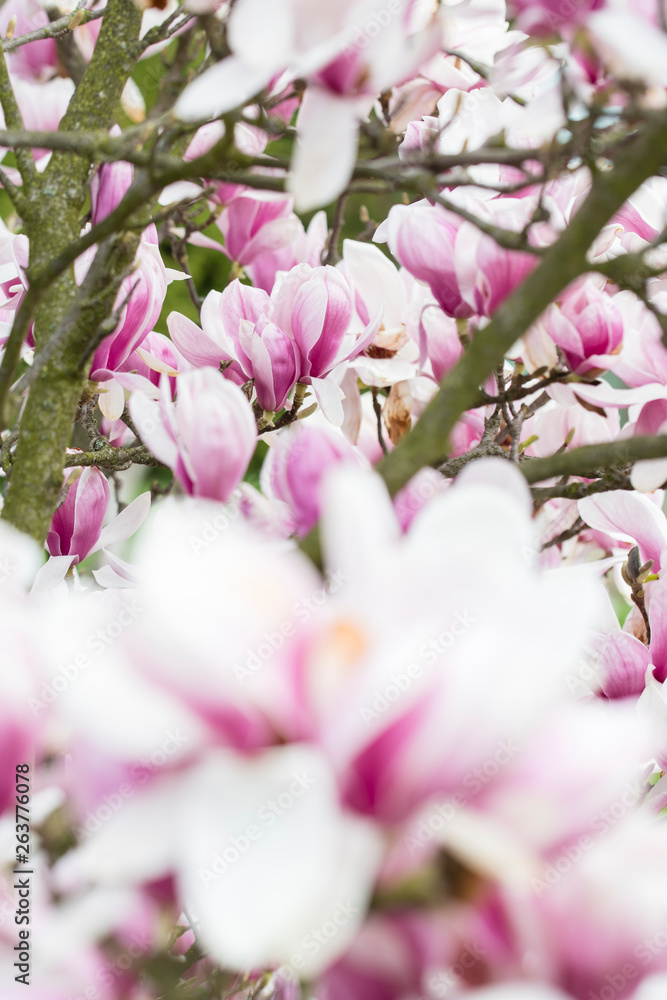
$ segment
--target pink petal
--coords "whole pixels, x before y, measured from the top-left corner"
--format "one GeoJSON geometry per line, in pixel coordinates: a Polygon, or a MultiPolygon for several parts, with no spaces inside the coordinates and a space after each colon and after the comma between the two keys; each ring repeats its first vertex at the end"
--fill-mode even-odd
{"type": "Polygon", "coordinates": [[[623,491],[611,491],[607,493],[585,498],[578,502],[579,513],[586,524],[619,540],[638,544],[642,561],[653,559],[655,571],[659,571],[661,553],[667,542],[666,520],[661,510],[644,495],[623,491]]]}

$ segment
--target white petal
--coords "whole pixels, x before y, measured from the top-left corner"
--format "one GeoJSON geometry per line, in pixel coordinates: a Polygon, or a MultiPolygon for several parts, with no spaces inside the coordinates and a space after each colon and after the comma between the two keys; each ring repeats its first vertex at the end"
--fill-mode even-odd
{"type": "Polygon", "coordinates": [[[646,460],[636,462],[631,473],[631,483],[634,489],[642,493],[649,493],[661,487],[667,480],[667,458],[662,459],[646,460]]]}
{"type": "Polygon", "coordinates": [[[311,387],[323,414],[329,422],[338,427],[343,426],[344,414],[342,403],[344,396],[342,389],[330,378],[325,379],[311,378],[311,387]]]}
{"type": "Polygon", "coordinates": [[[144,521],[150,508],[151,495],[148,490],[130,503],[127,507],[102,529],[94,552],[106,546],[125,540],[131,536],[144,521]]]}
{"type": "Polygon", "coordinates": [[[47,562],[43,565],[37,574],[31,591],[43,591],[52,589],[64,580],[66,575],[74,560],[75,556],[51,556],[47,562]]]}
{"type": "Polygon", "coordinates": [[[113,379],[100,385],[99,403],[99,407],[103,415],[111,422],[113,422],[121,417],[125,404],[125,400],[123,388],[117,380],[113,379]]]}
{"type": "Polygon", "coordinates": [[[295,208],[297,212],[308,211],[330,203],[342,192],[352,176],[358,144],[358,113],[354,102],[331,94],[316,87],[309,87],[304,96],[297,123],[298,136],[288,180],[288,190],[295,196],[295,208]]]}
{"type": "Polygon", "coordinates": [[[232,51],[243,60],[245,64],[257,72],[262,71],[271,73],[275,70],[292,62],[294,43],[294,15],[291,4],[261,0],[244,0],[234,6],[229,18],[229,41],[232,51]]]}
{"type": "Polygon", "coordinates": [[[139,347],[136,352],[149,368],[159,373],[165,373],[170,376],[176,376],[180,373],[164,361],[156,357],[143,348],[139,347]]]}
{"type": "Polygon", "coordinates": [[[243,105],[267,85],[270,79],[270,73],[263,67],[252,69],[248,67],[240,60],[232,56],[227,58],[211,67],[193,81],[183,92],[176,103],[174,110],[176,116],[186,121],[196,121],[212,118],[243,105]]]}
{"type": "MultiPolygon", "coordinates": [[[[335,780],[326,760],[315,747],[294,744],[270,749],[251,759],[227,750],[217,751],[189,779],[190,800],[184,804],[181,879],[184,899],[198,937],[209,953],[223,965],[244,969],[288,962],[302,945],[304,936],[318,930],[342,906],[347,912],[332,943],[335,952],[345,949],[360,922],[377,865],[377,841],[367,826],[346,820],[340,811],[335,780]],[[349,847],[357,858],[349,865],[349,847]]],[[[304,953],[304,974],[318,970],[333,957],[326,948],[315,956],[304,953]]]]}

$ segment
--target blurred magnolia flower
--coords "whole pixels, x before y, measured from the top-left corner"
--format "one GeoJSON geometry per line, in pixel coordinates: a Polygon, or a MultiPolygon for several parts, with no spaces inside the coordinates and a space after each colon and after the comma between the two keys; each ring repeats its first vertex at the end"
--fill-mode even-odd
{"type": "Polygon", "coordinates": [[[365,465],[362,455],[347,439],[342,432],[327,425],[316,427],[309,422],[297,424],[278,433],[272,442],[261,471],[261,485],[265,494],[286,504],[293,518],[297,534],[304,537],[320,518],[323,482],[328,471],[334,466],[342,462],[365,465]]]}
{"type": "Polygon", "coordinates": [[[433,15],[426,24],[414,23],[410,6],[405,10],[399,0],[391,0],[381,15],[365,0],[346,0],[328,9],[314,7],[303,0],[281,0],[277,4],[262,0],[242,0],[232,8],[229,19],[230,56],[206,70],[186,88],[174,107],[177,115],[186,120],[197,120],[206,115],[215,117],[247,102],[285,70],[291,78],[303,76],[309,79],[297,122],[298,138],[288,183],[301,212],[332,202],[350,180],[357,149],[359,122],[368,117],[376,94],[410,77],[438,49],[439,29],[437,18],[433,15]]]}

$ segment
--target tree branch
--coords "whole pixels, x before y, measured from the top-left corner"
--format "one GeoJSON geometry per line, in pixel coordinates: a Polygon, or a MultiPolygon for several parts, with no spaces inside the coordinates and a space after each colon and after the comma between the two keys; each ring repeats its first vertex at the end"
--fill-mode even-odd
{"type": "MultiPolygon", "coordinates": [[[[13,130],[23,130],[23,120],[15,96],[7,68],[4,52],[0,51],[0,104],[2,108],[6,125],[13,130]]],[[[16,161],[24,186],[27,187],[31,180],[35,177],[36,169],[30,148],[16,150],[16,161]]]]}
{"type": "Polygon", "coordinates": [[[518,465],[529,484],[533,484],[549,479],[566,475],[593,479],[603,477],[609,471],[625,471],[637,461],[662,458],[667,457],[667,434],[656,436],[639,436],[598,444],[587,445],[544,458],[527,458],[518,465]]]}
{"type": "Polygon", "coordinates": [[[378,468],[393,495],[400,490],[421,467],[440,463],[446,458],[449,435],[461,414],[476,404],[480,385],[501,362],[511,346],[536,320],[561,291],[588,268],[586,255],[599,231],[640,185],[667,163],[667,115],[653,116],[642,131],[619,152],[612,169],[595,175],[592,188],[585,202],[556,242],[547,249],[538,266],[499,307],[486,327],[478,330],[469,348],[454,368],[443,380],[440,390],[426,408],[417,425],[391,454],[379,463],[378,468]]]}
{"type": "Polygon", "coordinates": [[[104,9],[96,11],[81,9],[62,16],[45,26],[34,30],[23,35],[1,41],[1,48],[5,53],[9,53],[29,43],[46,39],[55,39],[80,26],[100,18],[106,13],[104,9]]]}

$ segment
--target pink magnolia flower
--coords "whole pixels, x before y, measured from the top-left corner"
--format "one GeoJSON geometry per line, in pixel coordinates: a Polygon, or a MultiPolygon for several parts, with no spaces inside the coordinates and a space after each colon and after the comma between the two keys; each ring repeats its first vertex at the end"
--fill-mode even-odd
{"type": "MultiPolygon", "coordinates": [[[[160,315],[169,283],[177,277],[184,278],[182,273],[165,267],[159,250],[157,229],[151,224],[142,234],[135,260],[135,270],[124,279],[117,294],[115,308],[120,311],[116,329],[102,340],[92,359],[90,379],[102,383],[100,409],[111,422],[119,418],[124,408],[124,388],[134,389],[142,385],[143,380],[132,376],[128,370],[128,359],[151,332],[160,315]]],[[[119,204],[132,182],[134,168],[126,162],[101,165],[91,181],[91,205],[93,225],[107,217],[119,204]]],[[[93,253],[92,249],[79,266],[78,279],[82,280],[93,253]]]]}
{"type": "Polygon", "coordinates": [[[131,413],[143,440],[158,458],[172,469],[188,494],[218,500],[226,500],[243,478],[253,455],[257,439],[257,432],[251,407],[240,389],[214,369],[204,368],[186,373],[178,377],[176,402],[172,401],[167,376],[161,377],[159,401],[151,400],[141,392],[133,393],[130,402],[131,413]]]}
{"type": "Polygon", "coordinates": [[[342,432],[326,425],[318,427],[309,424],[298,424],[278,434],[274,444],[270,448],[263,466],[261,482],[264,494],[286,503],[293,517],[297,534],[303,537],[312,527],[320,517],[322,484],[328,471],[334,466],[342,462],[366,465],[358,450],[353,447],[342,432]]]}
{"type": "MultiPolygon", "coordinates": [[[[97,225],[107,217],[120,203],[130,187],[134,177],[134,167],[130,164],[123,161],[100,164],[100,166],[93,175],[90,184],[91,212],[91,223],[93,227],[97,225]]],[[[120,135],[120,128],[115,128],[110,131],[112,136],[120,135]]]]}
{"type": "Polygon", "coordinates": [[[274,289],[279,272],[287,272],[300,263],[305,263],[312,267],[319,266],[327,236],[327,221],[325,212],[320,211],[313,216],[306,230],[298,216],[294,216],[298,223],[298,230],[290,242],[277,249],[266,250],[259,254],[245,269],[255,287],[262,288],[269,293],[274,289]]]}
{"type": "Polygon", "coordinates": [[[265,410],[274,411],[284,406],[287,396],[297,381],[310,385],[325,415],[333,423],[342,424],[341,390],[333,377],[334,370],[363,351],[379,327],[380,315],[376,316],[361,334],[350,331],[352,307],[350,290],[342,275],[333,267],[317,267],[301,264],[291,270],[269,296],[261,289],[253,289],[234,280],[222,293],[210,292],[202,309],[202,330],[180,314],[171,314],[168,323],[171,336],[181,353],[193,364],[218,366],[221,360],[233,360],[226,376],[239,384],[254,377],[258,400],[265,410]]]}
{"type": "MultiPolygon", "coordinates": [[[[463,222],[457,234],[455,249],[457,271],[462,292],[477,313],[490,317],[495,310],[537,266],[538,258],[529,252],[503,249],[490,235],[482,232],[470,222],[463,222]]],[[[530,210],[530,199],[499,198],[484,203],[485,212],[480,214],[489,221],[511,230],[520,229],[530,210]]]]}
{"type": "Polygon", "coordinates": [[[69,483],[65,499],[53,516],[45,544],[51,558],[37,575],[34,589],[43,590],[52,588],[64,578],[70,567],[81,562],[89,555],[105,547],[129,538],[145,519],[150,506],[150,492],[142,493],[104,527],[103,525],[110,498],[110,490],[107,479],[99,469],[93,466],[81,469],[76,467],[68,469],[65,476],[65,484],[69,483]]]}
{"type": "Polygon", "coordinates": [[[537,323],[524,337],[527,359],[535,368],[547,364],[551,367],[557,363],[557,355],[552,345],[560,347],[573,371],[582,374],[615,366],[623,341],[623,317],[612,296],[604,292],[604,280],[601,284],[590,277],[576,282],[566,290],[561,301],[550,306],[537,323]]]}
{"type": "Polygon", "coordinates": [[[299,356],[299,382],[310,385],[327,419],[339,426],[344,417],[340,401],[342,394],[333,376],[336,369],[360,355],[372,341],[380,325],[381,312],[373,315],[360,333],[350,329],[352,314],[352,297],[348,284],[337,269],[329,266],[312,268],[303,263],[292,269],[272,295],[275,305],[274,321],[294,340],[299,356]]]}
{"type": "Polygon", "coordinates": [[[218,218],[218,225],[225,241],[224,251],[230,259],[244,266],[253,263],[262,253],[279,250],[292,242],[299,233],[299,221],[293,212],[293,198],[271,192],[245,191],[231,200],[218,218]]]}
{"type": "Polygon", "coordinates": [[[461,225],[461,219],[439,206],[434,206],[424,201],[409,206],[397,205],[392,207],[387,218],[377,229],[374,238],[378,242],[387,242],[393,255],[415,278],[428,284],[436,300],[447,315],[462,318],[469,317],[474,311],[473,306],[463,297],[457,274],[454,250],[457,234],[461,225]]]}
{"type": "MultiPolygon", "coordinates": [[[[491,583],[487,561],[483,587],[468,554],[479,550],[481,526],[494,554],[492,579],[511,573],[512,591],[531,603],[530,627],[541,630],[535,615],[553,614],[553,601],[571,600],[573,581],[548,580],[531,569],[522,554],[530,544],[529,506],[524,484],[508,462],[475,462],[453,487],[432,498],[415,517],[406,534],[402,534],[388,497],[374,477],[355,469],[337,468],[327,480],[323,533],[326,561],[349,578],[345,588],[324,607],[298,663],[311,699],[308,715],[301,724],[312,724],[335,761],[345,801],[357,811],[388,823],[400,822],[436,794],[456,791],[477,762],[492,758],[502,734],[522,742],[561,690],[564,661],[572,656],[573,648],[555,653],[537,691],[531,682],[518,680],[533,670],[528,636],[524,633],[522,653],[492,654],[483,636],[499,636],[505,615],[497,599],[504,589],[491,583]],[[455,578],[437,564],[442,550],[448,553],[447,564],[458,566],[455,578]],[[399,615],[403,624],[400,636],[389,624],[399,615]],[[508,691],[522,691],[521,707],[508,691]],[[478,724],[471,729],[465,720],[475,713],[478,724]],[[407,569],[421,565],[421,576],[407,569]],[[503,655],[503,665],[498,673],[498,655],[503,655]],[[502,549],[493,549],[502,536],[502,549]]],[[[590,618],[567,612],[582,630],[590,618]]],[[[587,604],[594,596],[580,591],[579,599],[587,604]]]]}
{"type": "Polygon", "coordinates": [[[244,285],[237,278],[221,293],[210,291],[201,310],[202,329],[181,314],[173,313],[168,317],[168,326],[172,339],[186,359],[196,366],[206,365],[218,367],[221,361],[232,361],[231,366],[225,372],[226,377],[240,385],[254,378],[258,403],[266,411],[275,412],[283,407],[299,375],[297,350],[293,339],[273,321],[274,304],[265,291],[244,285]]]}
{"type": "Polygon", "coordinates": [[[123,302],[116,330],[104,339],[95,352],[91,368],[91,378],[98,381],[105,381],[105,373],[115,373],[152,330],[160,314],[169,282],[173,276],[165,267],[159,249],[155,227],[151,226],[146,231],[137,251],[136,270],[122,281],[116,301],[117,309],[123,302]]]}
{"type": "Polygon", "coordinates": [[[54,514],[47,540],[47,548],[52,556],[71,556],[74,563],[82,561],[93,549],[99,537],[110,498],[110,489],[106,476],[96,467],[70,470],[65,479],[70,481],[65,500],[54,514]]]}
{"type": "Polygon", "coordinates": [[[560,0],[512,0],[511,6],[519,15],[519,24],[522,30],[535,34],[549,34],[585,20],[592,11],[602,8],[607,0],[576,0],[570,3],[564,3],[560,0]]]}

